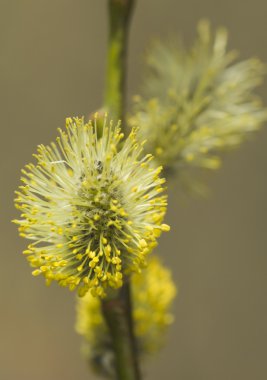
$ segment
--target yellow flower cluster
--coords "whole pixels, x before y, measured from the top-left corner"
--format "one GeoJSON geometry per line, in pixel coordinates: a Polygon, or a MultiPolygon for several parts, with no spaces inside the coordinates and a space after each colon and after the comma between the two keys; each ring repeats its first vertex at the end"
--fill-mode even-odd
{"type": "Polygon", "coordinates": [[[146,256],[157,244],[157,239],[162,231],[170,230],[168,225],[162,223],[167,203],[166,196],[161,194],[164,189],[161,185],[166,181],[158,176],[161,170],[150,165],[151,155],[142,156],[142,145],[136,141],[136,132],[134,128],[124,143],[119,124],[115,125],[106,119],[98,121],[97,116],[93,122],[86,123],[80,118],[67,119],[66,130],[59,129],[60,135],[57,139],[57,143],[52,143],[48,146],[40,145],[36,154],[37,164],[28,164],[23,170],[22,185],[17,192],[16,205],[21,212],[21,220],[14,220],[19,226],[20,235],[33,241],[25,252],[32,267],[38,268],[33,271],[33,275],[44,275],[48,284],[55,279],[61,286],[67,286],[72,290],[76,288],[82,297],[90,288],[94,295],[104,296],[106,287],[118,288],[122,285],[124,272],[139,271],[146,263],[146,256]]]}
{"type": "Polygon", "coordinates": [[[213,37],[208,22],[203,21],[198,24],[198,38],[190,50],[185,49],[181,43],[169,44],[155,43],[148,55],[147,60],[148,67],[145,79],[143,97],[136,97],[133,112],[129,120],[131,126],[142,125],[139,135],[141,139],[149,139],[145,149],[154,154],[158,163],[168,171],[175,172],[179,174],[191,167],[215,169],[220,165],[220,159],[217,152],[236,146],[246,138],[249,133],[258,129],[267,118],[267,111],[263,109],[260,100],[253,94],[253,90],[261,83],[265,68],[263,64],[257,59],[250,59],[235,63],[236,53],[232,51],[226,52],[227,38],[227,33],[224,28],[218,29],[213,37]]]}
{"type": "MultiPolygon", "coordinates": [[[[173,316],[170,312],[171,305],[176,293],[176,288],[171,278],[171,274],[169,270],[163,266],[158,258],[155,256],[149,260],[148,268],[140,274],[132,274],[132,281],[133,317],[134,325],[134,331],[137,338],[138,353],[141,355],[153,353],[159,350],[163,342],[167,326],[171,324],[173,320],[173,316]]],[[[112,357],[111,340],[109,335],[107,326],[101,311],[101,301],[89,293],[86,296],[78,300],[76,330],[80,334],[85,338],[89,359],[93,367],[100,372],[112,370],[104,367],[108,365],[112,367],[112,357]]]]}

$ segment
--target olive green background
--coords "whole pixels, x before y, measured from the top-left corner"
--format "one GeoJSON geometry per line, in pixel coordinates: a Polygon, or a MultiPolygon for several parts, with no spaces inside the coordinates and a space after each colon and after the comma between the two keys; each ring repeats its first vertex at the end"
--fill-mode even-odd
{"type": "MultiPolygon", "coordinates": [[[[47,289],[42,278],[34,278],[25,259],[21,254],[26,244],[18,235],[10,220],[18,215],[13,206],[13,192],[19,184],[20,168],[31,160],[37,144],[50,142],[57,135],[56,128],[64,125],[65,116],[86,115],[100,106],[103,92],[107,25],[106,0],[0,0],[0,31],[1,185],[0,332],[0,380],[53,380],[94,379],[80,355],[80,339],[74,331],[75,311],[75,298],[73,294],[54,285],[47,289]]],[[[146,379],[203,380],[262,380],[267,378],[267,236],[266,232],[267,192],[267,132],[266,127],[238,151],[225,155],[223,169],[211,176],[209,182],[212,193],[208,200],[196,199],[184,200],[174,187],[170,189],[170,208],[166,219],[173,229],[160,240],[160,253],[173,271],[173,277],[181,290],[174,308],[176,320],[169,333],[166,346],[158,356],[150,360],[146,368],[146,379]]],[[[239,49],[242,57],[258,56],[267,62],[266,26],[267,14],[267,0],[186,0],[139,0],[133,20],[130,41],[128,93],[137,93],[141,70],[141,59],[145,47],[152,37],[183,33],[186,41],[193,40],[196,22],[203,17],[209,18],[214,26],[226,25],[230,33],[230,46],[239,49]]],[[[267,104],[267,81],[260,91],[267,104]]]]}

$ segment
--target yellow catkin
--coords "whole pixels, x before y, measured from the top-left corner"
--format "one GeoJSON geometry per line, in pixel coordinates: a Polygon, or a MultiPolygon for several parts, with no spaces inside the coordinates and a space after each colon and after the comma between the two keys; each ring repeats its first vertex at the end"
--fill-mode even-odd
{"type": "Polygon", "coordinates": [[[266,70],[265,65],[255,58],[235,63],[236,53],[232,51],[227,51],[227,31],[223,28],[219,28],[213,33],[208,22],[204,20],[199,23],[197,29],[197,38],[192,47],[186,50],[180,43],[155,43],[148,52],[147,61],[147,72],[145,76],[144,91],[142,96],[135,97],[133,110],[129,120],[129,125],[142,125],[138,133],[139,140],[148,140],[144,150],[154,155],[157,163],[164,166],[168,173],[178,172],[180,180],[185,180],[188,185],[195,183],[189,168],[201,168],[214,170],[220,167],[220,152],[237,146],[247,138],[253,131],[257,131],[262,124],[267,121],[267,111],[262,105],[254,91],[261,83],[266,70]]]}
{"type": "Polygon", "coordinates": [[[146,266],[146,256],[155,247],[158,236],[166,229],[162,223],[166,211],[167,201],[166,195],[157,195],[163,191],[163,179],[159,177],[161,169],[152,164],[152,155],[142,156],[143,145],[136,140],[137,130],[133,129],[130,135],[124,142],[119,123],[115,124],[106,118],[99,120],[97,116],[86,124],[82,118],[66,118],[66,130],[59,129],[60,136],[48,146],[39,145],[35,157],[38,163],[26,165],[22,172],[22,185],[16,193],[15,205],[21,212],[21,218],[14,221],[19,226],[20,236],[30,239],[31,243],[24,252],[34,270],[33,275],[43,275],[49,284],[53,280],[73,291],[75,288],[82,297],[90,288],[96,296],[104,296],[107,287],[117,288],[123,285],[123,271],[131,272],[139,271],[146,266]],[[151,200],[155,200],[152,207],[151,200]]]}
{"type": "MultiPolygon", "coordinates": [[[[134,331],[137,338],[138,352],[141,355],[153,353],[159,350],[163,343],[166,330],[173,320],[173,316],[170,310],[174,298],[176,294],[176,288],[172,279],[170,271],[165,267],[155,255],[153,258],[149,259],[147,268],[140,274],[132,274],[132,289],[133,311],[134,331]]],[[[89,352],[89,357],[93,361],[94,357],[105,356],[108,352],[110,345],[110,339],[106,323],[102,315],[101,306],[101,301],[88,293],[84,298],[78,299],[77,308],[76,331],[85,338],[89,352]]],[[[97,365],[101,366],[100,360],[97,365]]]]}

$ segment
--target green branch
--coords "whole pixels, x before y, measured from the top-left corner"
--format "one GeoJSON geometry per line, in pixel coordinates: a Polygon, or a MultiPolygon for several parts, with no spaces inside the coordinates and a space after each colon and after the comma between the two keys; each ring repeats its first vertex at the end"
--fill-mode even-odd
{"type": "Polygon", "coordinates": [[[110,331],[115,355],[115,368],[117,377],[115,378],[118,380],[141,380],[138,364],[138,360],[133,331],[130,286],[130,282],[125,281],[124,286],[112,295],[102,301],[102,310],[110,331]]]}
{"type": "MultiPolygon", "coordinates": [[[[126,62],[129,25],[131,14],[135,0],[109,0],[109,33],[106,80],[105,99],[105,108],[114,119],[123,119],[124,114],[125,94],[126,62]]],[[[110,331],[113,344],[115,358],[116,380],[140,380],[135,340],[133,329],[131,300],[130,283],[129,279],[125,278],[122,288],[109,294],[107,298],[102,301],[102,311],[110,331]]]]}
{"type": "Polygon", "coordinates": [[[126,67],[127,48],[128,34],[131,15],[135,0],[109,0],[109,34],[107,58],[106,83],[105,96],[104,100],[105,106],[110,114],[115,118],[123,119],[125,99],[125,89],[126,67]]]}

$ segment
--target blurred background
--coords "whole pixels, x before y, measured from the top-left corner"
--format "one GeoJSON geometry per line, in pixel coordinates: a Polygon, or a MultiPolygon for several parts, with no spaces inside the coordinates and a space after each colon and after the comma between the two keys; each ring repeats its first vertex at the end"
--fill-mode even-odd
{"type": "MultiPolygon", "coordinates": [[[[106,0],[56,0],[52,1],[32,0],[1,0],[0,32],[1,176],[1,225],[0,309],[0,380],[53,380],[94,379],[80,353],[80,339],[74,331],[75,313],[75,296],[55,285],[47,289],[42,278],[34,278],[22,252],[27,242],[18,237],[17,228],[9,222],[18,215],[13,206],[13,193],[19,184],[20,169],[31,160],[38,143],[48,143],[57,136],[56,128],[64,126],[65,116],[85,115],[100,107],[103,93],[107,23],[106,0]]],[[[165,263],[171,267],[180,291],[174,309],[176,320],[169,332],[166,346],[158,356],[151,359],[147,366],[146,380],[174,379],[189,380],[261,380],[267,378],[267,235],[266,231],[267,205],[267,129],[265,128],[240,149],[225,156],[223,167],[219,172],[210,176],[209,184],[213,194],[207,199],[189,199],[185,202],[176,189],[171,187],[167,221],[172,227],[171,232],[163,236],[160,242],[160,251],[165,263]]],[[[266,32],[267,6],[266,0],[201,0],[139,0],[134,15],[130,37],[128,94],[137,93],[141,70],[142,55],[147,44],[154,37],[182,33],[186,42],[192,41],[197,21],[204,17],[211,20],[213,27],[225,25],[230,31],[230,47],[239,49],[242,58],[257,56],[267,62],[266,32]]],[[[260,92],[267,104],[267,79],[260,92]]]]}

